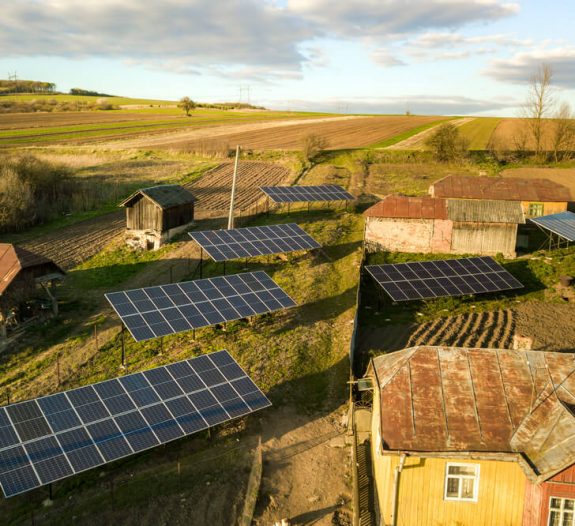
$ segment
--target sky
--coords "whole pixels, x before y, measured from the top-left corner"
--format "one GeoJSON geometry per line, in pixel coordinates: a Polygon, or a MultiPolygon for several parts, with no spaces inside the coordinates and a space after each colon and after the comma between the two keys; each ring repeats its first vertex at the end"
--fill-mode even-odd
{"type": "Polygon", "coordinates": [[[54,82],[60,92],[76,87],[124,96],[173,100],[186,96],[200,102],[244,101],[274,109],[355,113],[403,113],[449,115],[516,115],[528,92],[529,81],[543,63],[552,66],[555,99],[567,101],[575,108],[575,0],[528,0],[511,2],[502,0],[13,0],[3,4],[0,20],[0,79],[16,74],[20,79],[54,82]]]}

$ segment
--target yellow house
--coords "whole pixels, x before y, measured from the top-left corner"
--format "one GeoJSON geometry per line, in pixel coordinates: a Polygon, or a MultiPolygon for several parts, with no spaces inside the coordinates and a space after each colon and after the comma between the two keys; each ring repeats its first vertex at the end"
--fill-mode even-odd
{"type": "Polygon", "coordinates": [[[573,515],[569,515],[570,506],[575,503],[575,484],[563,485],[559,494],[554,494],[553,481],[559,473],[566,473],[575,462],[575,418],[571,410],[575,401],[574,354],[492,349],[472,349],[420,346],[376,357],[370,363],[368,374],[373,383],[371,450],[380,525],[423,526],[533,526],[573,524],[573,515]],[[543,495],[537,502],[526,495],[543,495]]]}
{"type": "Polygon", "coordinates": [[[429,194],[433,197],[478,200],[514,201],[520,202],[526,218],[537,217],[566,211],[568,204],[573,198],[568,188],[562,185],[547,179],[489,177],[485,176],[478,177],[470,176],[446,176],[429,187],[429,194]]]}

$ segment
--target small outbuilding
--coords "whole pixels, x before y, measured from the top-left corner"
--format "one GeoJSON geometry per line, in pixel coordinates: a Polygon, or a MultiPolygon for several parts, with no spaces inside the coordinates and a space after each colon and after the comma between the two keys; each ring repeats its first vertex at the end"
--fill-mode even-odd
{"type": "Polygon", "coordinates": [[[53,285],[64,277],[65,273],[54,261],[25,249],[11,244],[0,243],[0,338],[6,337],[8,323],[16,323],[34,314],[34,308],[29,306],[29,311],[25,309],[26,304],[38,296],[38,289],[42,288],[49,297],[53,313],[58,314],[58,304],[52,289],[53,285]]]}
{"type": "Polygon", "coordinates": [[[148,250],[153,250],[157,249],[174,236],[193,226],[195,197],[186,189],[178,185],[162,185],[138,190],[119,205],[126,208],[126,239],[128,244],[148,250]]]}
{"type": "Polygon", "coordinates": [[[515,178],[492,177],[486,176],[477,177],[473,176],[447,176],[431,185],[428,192],[432,197],[441,198],[517,202],[521,203],[524,215],[528,218],[541,216],[566,211],[569,203],[573,198],[569,189],[565,186],[547,179],[515,178]]]}
{"type": "Polygon", "coordinates": [[[516,250],[518,225],[526,222],[520,203],[512,202],[484,200],[480,201],[436,198],[429,197],[388,196],[366,211],[365,241],[367,250],[386,250],[400,252],[493,255],[501,253],[506,257],[516,257],[516,250]]]}

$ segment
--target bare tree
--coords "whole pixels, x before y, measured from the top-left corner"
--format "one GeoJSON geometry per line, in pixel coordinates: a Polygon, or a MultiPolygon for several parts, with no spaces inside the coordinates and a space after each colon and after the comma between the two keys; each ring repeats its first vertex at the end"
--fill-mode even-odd
{"type": "Polygon", "coordinates": [[[575,126],[574,115],[568,102],[562,102],[554,116],[553,121],[552,145],[555,162],[569,158],[575,145],[575,126]]]}
{"type": "Polygon", "coordinates": [[[548,117],[553,110],[554,102],[554,97],[551,84],[553,75],[552,66],[542,63],[535,75],[530,79],[529,93],[523,109],[524,116],[528,119],[528,125],[529,133],[533,141],[535,153],[538,157],[544,149],[544,119],[548,117]]]}
{"type": "Polygon", "coordinates": [[[179,100],[179,102],[178,107],[182,108],[186,113],[187,116],[190,116],[190,112],[196,108],[197,104],[192,100],[188,97],[186,96],[179,100]]]}

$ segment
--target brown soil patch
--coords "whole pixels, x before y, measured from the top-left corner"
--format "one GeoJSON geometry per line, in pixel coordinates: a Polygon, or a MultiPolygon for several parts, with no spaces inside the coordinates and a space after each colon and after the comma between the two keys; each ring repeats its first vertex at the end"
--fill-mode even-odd
{"type": "Polygon", "coordinates": [[[533,338],[533,349],[547,351],[575,351],[575,304],[557,304],[533,302],[529,302],[516,307],[516,333],[521,336],[533,338]]]}
{"type": "MultiPolygon", "coordinates": [[[[270,163],[251,161],[241,161],[238,166],[235,206],[237,210],[245,210],[264,200],[266,196],[260,191],[260,186],[273,186],[290,182],[291,171],[282,166],[270,163]]],[[[197,181],[187,186],[198,199],[197,205],[199,210],[212,211],[223,211],[229,209],[234,164],[230,162],[221,165],[207,172],[197,181]]]]}
{"type": "Polygon", "coordinates": [[[379,142],[426,123],[436,120],[436,117],[408,117],[404,116],[374,117],[359,117],[347,116],[306,120],[305,122],[298,120],[246,124],[242,125],[224,126],[194,130],[181,131],[137,139],[118,142],[114,147],[129,148],[170,148],[186,150],[201,149],[204,145],[203,140],[216,138],[232,146],[238,144],[247,149],[299,149],[304,138],[311,133],[325,138],[328,142],[328,148],[332,149],[364,147],[379,142]]]}
{"type": "MultiPolygon", "coordinates": [[[[491,140],[492,145],[497,149],[504,150],[535,150],[535,144],[528,128],[528,123],[526,119],[516,118],[501,119],[492,135],[491,140]]],[[[551,150],[551,137],[554,125],[552,121],[547,121],[543,123],[543,150],[551,150]]]]}
{"type": "Polygon", "coordinates": [[[268,526],[284,518],[290,518],[290,524],[298,525],[311,524],[315,526],[332,526],[334,514],[339,513],[342,507],[349,502],[350,494],[349,480],[345,480],[340,474],[350,472],[350,457],[349,448],[345,446],[345,429],[341,424],[341,419],[347,407],[343,406],[326,417],[310,418],[291,408],[285,407],[274,412],[264,425],[264,468],[259,500],[254,519],[257,526],[268,526]]]}
{"type": "Polygon", "coordinates": [[[551,168],[518,168],[516,169],[505,170],[500,174],[504,177],[527,178],[544,178],[565,186],[569,188],[571,191],[572,196],[575,196],[575,169],[551,168]]]}

